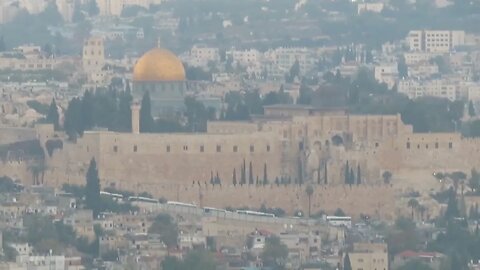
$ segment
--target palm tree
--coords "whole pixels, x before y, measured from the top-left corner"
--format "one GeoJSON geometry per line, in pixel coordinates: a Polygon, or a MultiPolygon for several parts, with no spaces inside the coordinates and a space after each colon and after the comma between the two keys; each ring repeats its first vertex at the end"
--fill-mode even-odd
{"type": "Polygon", "coordinates": [[[419,206],[419,202],[414,198],[413,198],[408,201],[408,206],[412,208],[412,210],[411,215],[413,221],[414,218],[414,210],[419,206]]]}
{"type": "Polygon", "coordinates": [[[307,186],[305,191],[308,197],[308,216],[310,219],[311,211],[311,197],[314,191],[313,187],[310,185],[307,186]]]}
{"type": "Polygon", "coordinates": [[[424,221],[424,215],[427,210],[427,208],[423,205],[419,205],[417,208],[418,212],[419,210],[420,216],[422,221],[424,221]]]}
{"type": "Polygon", "coordinates": [[[459,183],[462,184],[462,194],[463,192],[463,183],[466,178],[466,174],[463,172],[459,171],[455,171],[455,172],[448,174],[448,177],[452,179],[455,191],[456,192],[457,192],[459,184],[459,183]]]}
{"type": "Polygon", "coordinates": [[[32,184],[35,185],[43,184],[44,182],[45,171],[49,168],[46,164],[44,159],[40,159],[28,165],[28,169],[32,174],[32,184]]]}

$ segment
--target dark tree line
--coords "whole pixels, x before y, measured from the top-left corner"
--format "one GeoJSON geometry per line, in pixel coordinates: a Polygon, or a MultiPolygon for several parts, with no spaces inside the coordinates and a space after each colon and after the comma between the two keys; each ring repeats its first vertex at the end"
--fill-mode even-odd
{"type": "Polygon", "coordinates": [[[185,110],[182,117],[174,116],[164,117],[154,120],[151,110],[151,101],[149,93],[146,91],[142,99],[140,114],[140,132],[145,133],[180,132],[206,132],[207,128],[207,121],[216,119],[216,110],[212,107],[206,107],[203,103],[198,101],[193,97],[189,96],[185,97],[184,103],[185,105],[185,110]]]}
{"type": "Polygon", "coordinates": [[[131,131],[131,111],[130,107],[133,98],[128,87],[125,91],[118,91],[114,89],[107,90],[103,89],[99,89],[95,91],[86,91],[82,97],[73,98],[69,103],[65,115],[64,129],[71,139],[78,136],[82,136],[85,130],[90,130],[96,127],[100,127],[107,128],[112,131],[125,132],[131,131]]]}
{"type": "Polygon", "coordinates": [[[349,161],[346,161],[346,163],[344,167],[344,183],[347,185],[353,185],[355,184],[360,185],[362,182],[362,178],[360,165],[357,165],[356,175],[355,176],[354,169],[354,168],[349,165],[349,161]]]}

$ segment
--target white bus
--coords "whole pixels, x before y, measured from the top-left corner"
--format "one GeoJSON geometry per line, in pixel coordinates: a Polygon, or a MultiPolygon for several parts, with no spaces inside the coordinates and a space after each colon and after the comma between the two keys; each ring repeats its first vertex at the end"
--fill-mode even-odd
{"type": "Polygon", "coordinates": [[[326,216],[326,220],[330,225],[335,226],[344,226],[348,228],[351,228],[352,224],[352,221],[351,217],[345,216],[344,217],[340,216],[326,216]]]}
{"type": "Polygon", "coordinates": [[[238,214],[247,215],[256,216],[271,217],[275,217],[275,215],[274,214],[261,212],[246,210],[237,210],[236,213],[238,214]]]}
{"type": "Polygon", "coordinates": [[[167,201],[167,205],[172,206],[180,206],[193,208],[197,208],[198,207],[194,204],[191,204],[179,202],[173,201],[167,201]]]}
{"type": "Polygon", "coordinates": [[[209,207],[205,207],[203,208],[204,212],[204,213],[211,214],[226,214],[227,212],[228,211],[224,209],[220,209],[209,207]]]}
{"type": "Polygon", "coordinates": [[[155,203],[159,203],[159,200],[146,197],[134,196],[132,196],[128,198],[129,203],[130,202],[138,202],[155,203]]]}
{"type": "Polygon", "coordinates": [[[113,193],[102,191],[100,191],[100,195],[102,195],[110,197],[113,199],[118,201],[119,200],[123,200],[124,196],[121,194],[113,193]]]}

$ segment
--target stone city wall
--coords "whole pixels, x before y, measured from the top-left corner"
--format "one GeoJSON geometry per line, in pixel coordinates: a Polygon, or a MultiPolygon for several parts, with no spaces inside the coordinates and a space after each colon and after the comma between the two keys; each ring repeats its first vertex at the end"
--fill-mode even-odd
{"type": "MultiPolygon", "coordinates": [[[[236,208],[245,207],[257,209],[264,205],[268,208],[280,207],[292,215],[297,210],[303,210],[304,214],[308,214],[308,197],[305,191],[306,185],[300,186],[296,185],[282,186],[271,185],[263,186],[247,185],[241,186],[226,185],[218,186],[192,184],[187,186],[175,185],[158,185],[149,187],[148,190],[158,197],[163,197],[170,200],[192,203],[202,206],[221,208],[232,207],[236,208]]],[[[358,186],[352,185],[323,186],[313,185],[314,191],[311,198],[311,214],[317,213],[322,210],[332,215],[337,208],[344,210],[346,214],[358,218],[362,213],[391,220],[395,217],[394,191],[390,185],[362,185],[358,186]]]]}

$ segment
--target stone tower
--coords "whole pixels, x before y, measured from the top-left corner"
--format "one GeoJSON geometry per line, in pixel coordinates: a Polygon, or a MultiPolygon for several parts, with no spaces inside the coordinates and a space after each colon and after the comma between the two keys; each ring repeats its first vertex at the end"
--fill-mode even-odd
{"type": "Polygon", "coordinates": [[[131,106],[132,120],[132,133],[135,134],[139,134],[140,132],[140,104],[137,102],[132,102],[131,106]]]}

